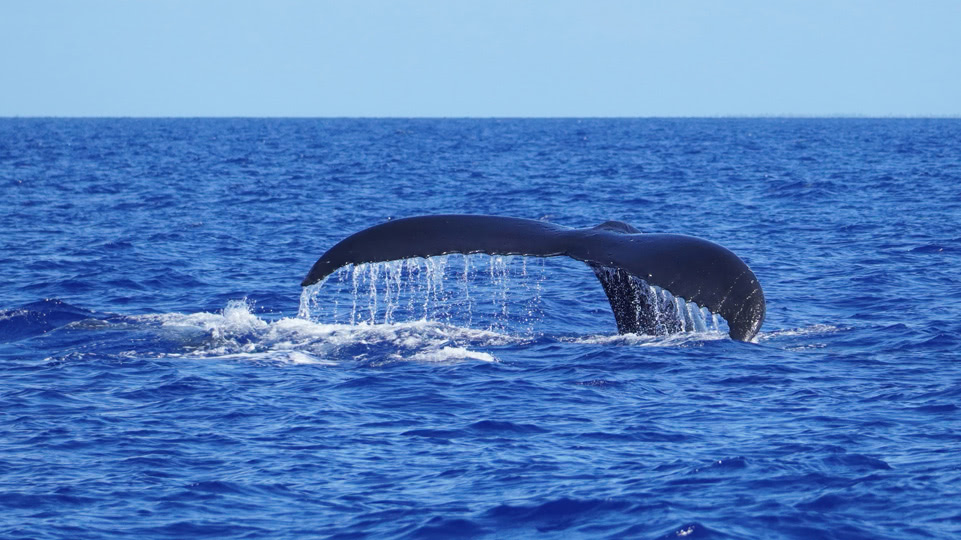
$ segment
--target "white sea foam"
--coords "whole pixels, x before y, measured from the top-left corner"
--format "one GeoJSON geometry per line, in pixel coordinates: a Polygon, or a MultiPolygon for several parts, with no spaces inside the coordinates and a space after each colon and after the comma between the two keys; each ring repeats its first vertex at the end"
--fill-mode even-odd
{"type": "Polygon", "coordinates": [[[836,326],[824,324],[815,324],[810,326],[792,329],[777,330],[768,332],[761,332],[755,337],[755,341],[759,342],[778,338],[829,334],[842,331],[842,328],[836,326]]]}
{"type": "Polygon", "coordinates": [[[704,331],[693,331],[657,336],[631,334],[597,335],[581,336],[562,339],[561,341],[580,344],[651,347],[681,347],[708,341],[713,341],[729,339],[728,333],[714,330],[706,330],[704,331]]]}
{"type": "Polygon", "coordinates": [[[472,349],[525,343],[526,339],[490,331],[457,327],[434,321],[423,320],[383,324],[326,324],[299,318],[284,318],[270,323],[251,312],[251,305],[245,301],[231,301],[221,313],[210,313],[145,315],[137,318],[143,321],[154,323],[183,341],[187,350],[186,356],[214,357],[274,361],[296,364],[333,364],[335,359],[353,358],[359,360],[367,359],[369,353],[396,361],[403,360],[429,362],[477,361],[491,362],[497,360],[492,354],[472,349]]]}
{"type": "Polygon", "coordinates": [[[416,353],[408,359],[412,360],[426,362],[447,362],[467,359],[488,362],[493,362],[497,360],[489,353],[474,351],[461,347],[454,347],[446,346],[438,350],[429,350],[416,353]]]}

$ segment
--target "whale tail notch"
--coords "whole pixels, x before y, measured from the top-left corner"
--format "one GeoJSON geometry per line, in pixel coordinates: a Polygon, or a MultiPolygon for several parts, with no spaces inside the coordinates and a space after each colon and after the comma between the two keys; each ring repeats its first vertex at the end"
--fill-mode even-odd
{"type": "Polygon", "coordinates": [[[725,248],[706,240],[685,235],[663,234],[643,234],[631,225],[617,221],[609,221],[592,228],[573,229],[535,220],[495,216],[467,215],[436,215],[393,220],[355,233],[332,247],[312,267],[301,285],[306,286],[319,282],[341,266],[458,253],[462,254],[483,253],[490,255],[567,256],[590,264],[608,297],[619,333],[659,334],[680,331],[680,325],[657,315],[661,312],[646,294],[638,294],[638,279],[721,315],[728,323],[731,338],[743,341],[751,340],[760,329],[766,311],[764,295],[755,275],[741,259],[725,248]]]}

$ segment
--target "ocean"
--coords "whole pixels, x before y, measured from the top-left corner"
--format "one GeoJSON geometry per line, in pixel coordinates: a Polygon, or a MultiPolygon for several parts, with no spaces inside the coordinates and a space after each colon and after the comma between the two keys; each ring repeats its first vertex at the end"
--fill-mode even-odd
{"type": "Polygon", "coordinates": [[[961,119],[28,119],[0,120],[0,537],[13,539],[186,538],[771,538],[961,538],[961,119]],[[764,288],[768,316],[752,342],[732,341],[711,314],[690,331],[666,336],[618,335],[604,292],[588,266],[570,259],[458,254],[344,268],[316,287],[299,287],[314,261],[344,237],[387,220],[429,214],[485,214],[526,218],[579,228],[617,219],[648,233],[685,233],[723,245],[747,262],[764,288]]]}

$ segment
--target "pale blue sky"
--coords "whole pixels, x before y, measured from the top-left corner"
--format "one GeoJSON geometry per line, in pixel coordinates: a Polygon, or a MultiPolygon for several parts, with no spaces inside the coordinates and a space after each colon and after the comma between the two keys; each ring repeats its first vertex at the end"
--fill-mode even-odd
{"type": "Polygon", "coordinates": [[[0,116],[668,116],[779,115],[956,116],[961,114],[961,0],[791,1],[782,0],[544,1],[216,1],[0,0],[0,116]]]}

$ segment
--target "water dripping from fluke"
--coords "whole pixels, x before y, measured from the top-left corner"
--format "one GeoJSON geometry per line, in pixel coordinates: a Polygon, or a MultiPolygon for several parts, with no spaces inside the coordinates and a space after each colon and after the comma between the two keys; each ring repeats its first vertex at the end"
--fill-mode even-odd
{"type": "MultiPolygon", "coordinates": [[[[474,309],[485,303],[476,291],[467,290],[455,298],[446,284],[444,262],[435,262],[435,256],[458,254],[465,256],[482,253],[493,257],[488,276],[500,295],[491,296],[491,304],[501,312],[492,315],[496,324],[516,318],[507,299],[508,287],[497,258],[515,255],[542,257],[566,256],[586,263],[592,268],[607,294],[619,334],[636,333],[658,335],[701,330],[720,327],[716,318],[699,313],[702,307],[726,320],[729,335],[736,340],[749,341],[758,333],[766,313],[764,296],[756,276],[740,258],[722,246],[700,238],[673,234],[644,234],[626,223],[610,221],[589,229],[572,229],[540,221],[493,216],[445,215],[397,219],[361,231],[336,244],[315,263],[303,281],[304,288],[319,283],[348,266],[354,294],[351,300],[351,322],[390,323],[403,293],[414,289],[402,286],[400,291],[387,285],[381,297],[380,275],[399,276],[402,282],[423,275],[417,290],[423,300],[421,317],[431,320],[451,320],[447,302],[468,302],[471,321],[477,313],[474,309]],[[358,304],[361,281],[367,285],[367,312],[358,304]],[[402,264],[398,270],[391,266],[382,270],[382,264],[402,264]],[[383,302],[390,304],[386,312],[379,309],[383,302]]],[[[461,269],[468,275],[473,271],[469,262],[461,269]]]]}
{"type": "MultiPolygon", "coordinates": [[[[414,321],[426,321],[511,335],[532,337],[545,317],[545,289],[549,271],[543,263],[532,265],[523,257],[456,254],[344,266],[317,283],[303,288],[298,313],[299,318],[331,324],[367,325],[388,325],[414,321]]],[[[723,334],[728,332],[724,320],[706,309],[629,275],[635,324],[646,327],[642,335],[663,336],[682,333],[723,334]]],[[[617,269],[599,268],[594,271],[613,274],[617,269]]]]}
{"type": "Polygon", "coordinates": [[[526,328],[530,335],[542,312],[540,293],[544,272],[529,279],[526,262],[518,263],[515,257],[489,257],[481,255],[451,255],[437,257],[419,258],[344,266],[317,283],[303,288],[297,317],[318,322],[359,325],[392,324],[416,320],[429,321],[499,332],[514,332],[519,328],[526,328]]]}

